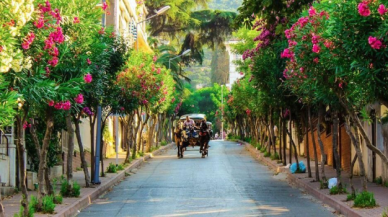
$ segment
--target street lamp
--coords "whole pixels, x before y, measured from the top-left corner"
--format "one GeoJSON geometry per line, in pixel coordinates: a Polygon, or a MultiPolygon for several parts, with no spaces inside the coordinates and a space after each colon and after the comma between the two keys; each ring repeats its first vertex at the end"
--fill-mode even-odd
{"type": "Polygon", "coordinates": [[[182,54],[170,59],[169,60],[169,70],[171,66],[171,60],[173,60],[182,56],[184,56],[188,54],[190,51],[191,53],[191,49],[187,49],[189,50],[185,50],[182,54]]]}
{"type": "MultiPolygon", "coordinates": [[[[139,31],[138,25],[151,19],[157,16],[161,15],[171,8],[170,6],[165,6],[163,7],[157,11],[156,12],[155,14],[149,17],[144,20],[140,21],[136,23],[137,31],[139,31]]],[[[139,46],[139,41],[137,37],[137,49],[136,47],[137,51],[139,46]]],[[[137,34],[138,36],[140,35],[138,34],[137,34]]]]}

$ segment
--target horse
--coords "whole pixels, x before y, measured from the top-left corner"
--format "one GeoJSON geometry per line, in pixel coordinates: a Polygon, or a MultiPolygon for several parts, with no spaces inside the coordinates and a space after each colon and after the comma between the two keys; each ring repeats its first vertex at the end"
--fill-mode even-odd
{"type": "Polygon", "coordinates": [[[202,128],[201,126],[200,137],[200,142],[201,146],[200,147],[200,151],[202,154],[202,158],[205,158],[205,156],[208,156],[208,145],[211,138],[210,134],[209,130],[210,131],[206,126],[206,128],[202,128]]]}
{"type": "Polygon", "coordinates": [[[180,122],[174,132],[175,136],[175,140],[177,147],[177,157],[179,158],[183,158],[183,149],[188,146],[188,135],[186,134],[186,130],[183,129],[183,124],[184,123],[180,122]]]}

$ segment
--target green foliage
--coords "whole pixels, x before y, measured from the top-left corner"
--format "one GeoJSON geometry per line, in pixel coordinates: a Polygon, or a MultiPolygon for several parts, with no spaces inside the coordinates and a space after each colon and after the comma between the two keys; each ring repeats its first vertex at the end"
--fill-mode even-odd
{"type": "Polygon", "coordinates": [[[266,149],[264,152],[264,157],[270,157],[271,155],[266,149]]]}
{"type": "Polygon", "coordinates": [[[53,196],[52,196],[47,195],[42,198],[42,212],[45,213],[53,214],[55,209],[55,205],[53,196]]]}
{"type": "Polygon", "coordinates": [[[161,146],[166,146],[168,144],[167,141],[162,141],[161,144],[161,146]]]}
{"type": "Polygon", "coordinates": [[[115,164],[111,163],[110,163],[107,169],[107,173],[117,173],[117,168],[115,164]]]}
{"type": "Polygon", "coordinates": [[[267,152],[266,148],[263,146],[262,146],[260,150],[261,153],[263,153],[267,152]]]}
{"type": "Polygon", "coordinates": [[[57,195],[55,195],[53,199],[54,203],[57,204],[62,204],[63,202],[63,196],[59,194],[57,195]]]}
{"type": "Polygon", "coordinates": [[[320,180],[320,189],[328,189],[328,181],[326,180],[320,180]]]}
{"type": "Polygon", "coordinates": [[[357,195],[358,194],[348,194],[347,197],[346,201],[351,201],[355,200],[355,199],[357,195]]]}
{"type": "Polygon", "coordinates": [[[388,217],[388,207],[387,207],[383,210],[382,217],[388,217]]]}
{"type": "Polygon", "coordinates": [[[273,160],[279,160],[280,158],[279,154],[277,153],[275,153],[271,155],[270,159],[273,160]]]}
{"type": "Polygon", "coordinates": [[[385,181],[384,184],[384,186],[388,188],[388,181],[385,181]]]}
{"type": "Polygon", "coordinates": [[[374,182],[377,184],[382,185],[383,184],[383,180],[381,176],[379,177],[377,177],[374,182]]]}
{"type": "Polygon", "coordinates": [[[144,156],[144,152],[139,151],[138,153],[140,157],[143,157],[144,156]]]}
{"type": "Polygon", "coordinates": [[[330,195],[345,194],[347,194],[348,193],[346,189],[346,186],[344,187],[333,186],[330,190],[330,195]]]}
{"type": "Polygon", "coordinates": [[[251,137],[246,137],[242,140],[248,143],[251,143],[252,139],[251,137]]]}
{"type": "Polygon", "coordinates": [[[62,179],[60,191],[60,194],[64,197],[79,197],[80,195],[80,191],[81,187],[77,182],[73,182],[73,186],[72,186],[68,183],[66,179],[62,179]]]}
{"type": "Polygon", "coordinates": [[[372,192],[368,192],[364,191],[364,192],[357,194],[356,198],[354,200],[354,206],[357,207],[365,208],[367,207],[369,208],[377,206],[376,201],[372,192]]]}
{"type": "Polygon", "coordinates": [[[125,168],[126,167],[122,164],[120,164],[117,166],[117,170],[120,171],[124,170],[125,168]]]}

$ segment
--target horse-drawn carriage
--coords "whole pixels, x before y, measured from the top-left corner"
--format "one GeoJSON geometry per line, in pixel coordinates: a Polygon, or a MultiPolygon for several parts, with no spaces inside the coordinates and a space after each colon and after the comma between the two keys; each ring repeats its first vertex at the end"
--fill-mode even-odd
{"type": "MultiPolygon", "coordinates": [[[[201,147],[199,151],[203,157],[208,155],[207,145],[208,141],[207,140],[205,148],[202,147],[206,136],[208,136],[210,141],[210,131],[202,132],[200,128],[202,119],[203,121],[207,117],[203,114],[188,114],[180,117],[177,121],[175,125],[175,142],[177,146],[178,152],[178,157],[181,158],[183,157],[183,153],[187,148],[189,146],[193,147],[197,146],[201,147]],[[185,120],[190,120],[192,124],[185,124],[185,120]]],[[[208,121],[207,125],[210,123],[208,121]]]]}

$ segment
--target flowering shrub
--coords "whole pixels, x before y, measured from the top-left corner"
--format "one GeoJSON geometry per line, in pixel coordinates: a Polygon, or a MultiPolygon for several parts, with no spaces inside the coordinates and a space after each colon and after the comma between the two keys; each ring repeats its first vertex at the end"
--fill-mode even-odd
{"type": "MultiPolygon", "coordinates": [[[[12,68],[16,72],[20,72],[24,68],[30,69],[31,65],[31,60],[29,57],[25,57],[22,53],[21,41],[19,39],[19,35],[23,35],[22,29],[32,18],[34,10],[33,0],[20,1],[6,0],[2,0],[0,3],[0,9],[1,13],[0,20],[0,39],[1,37],[0,46],[0,73],[8,72],[12,68]]],[[[23,48],[27,46],[30,41],[32,43],[34,36],[31,34],[28,39],[28,43],[22,43],[24,44],[23,48]]]]}

